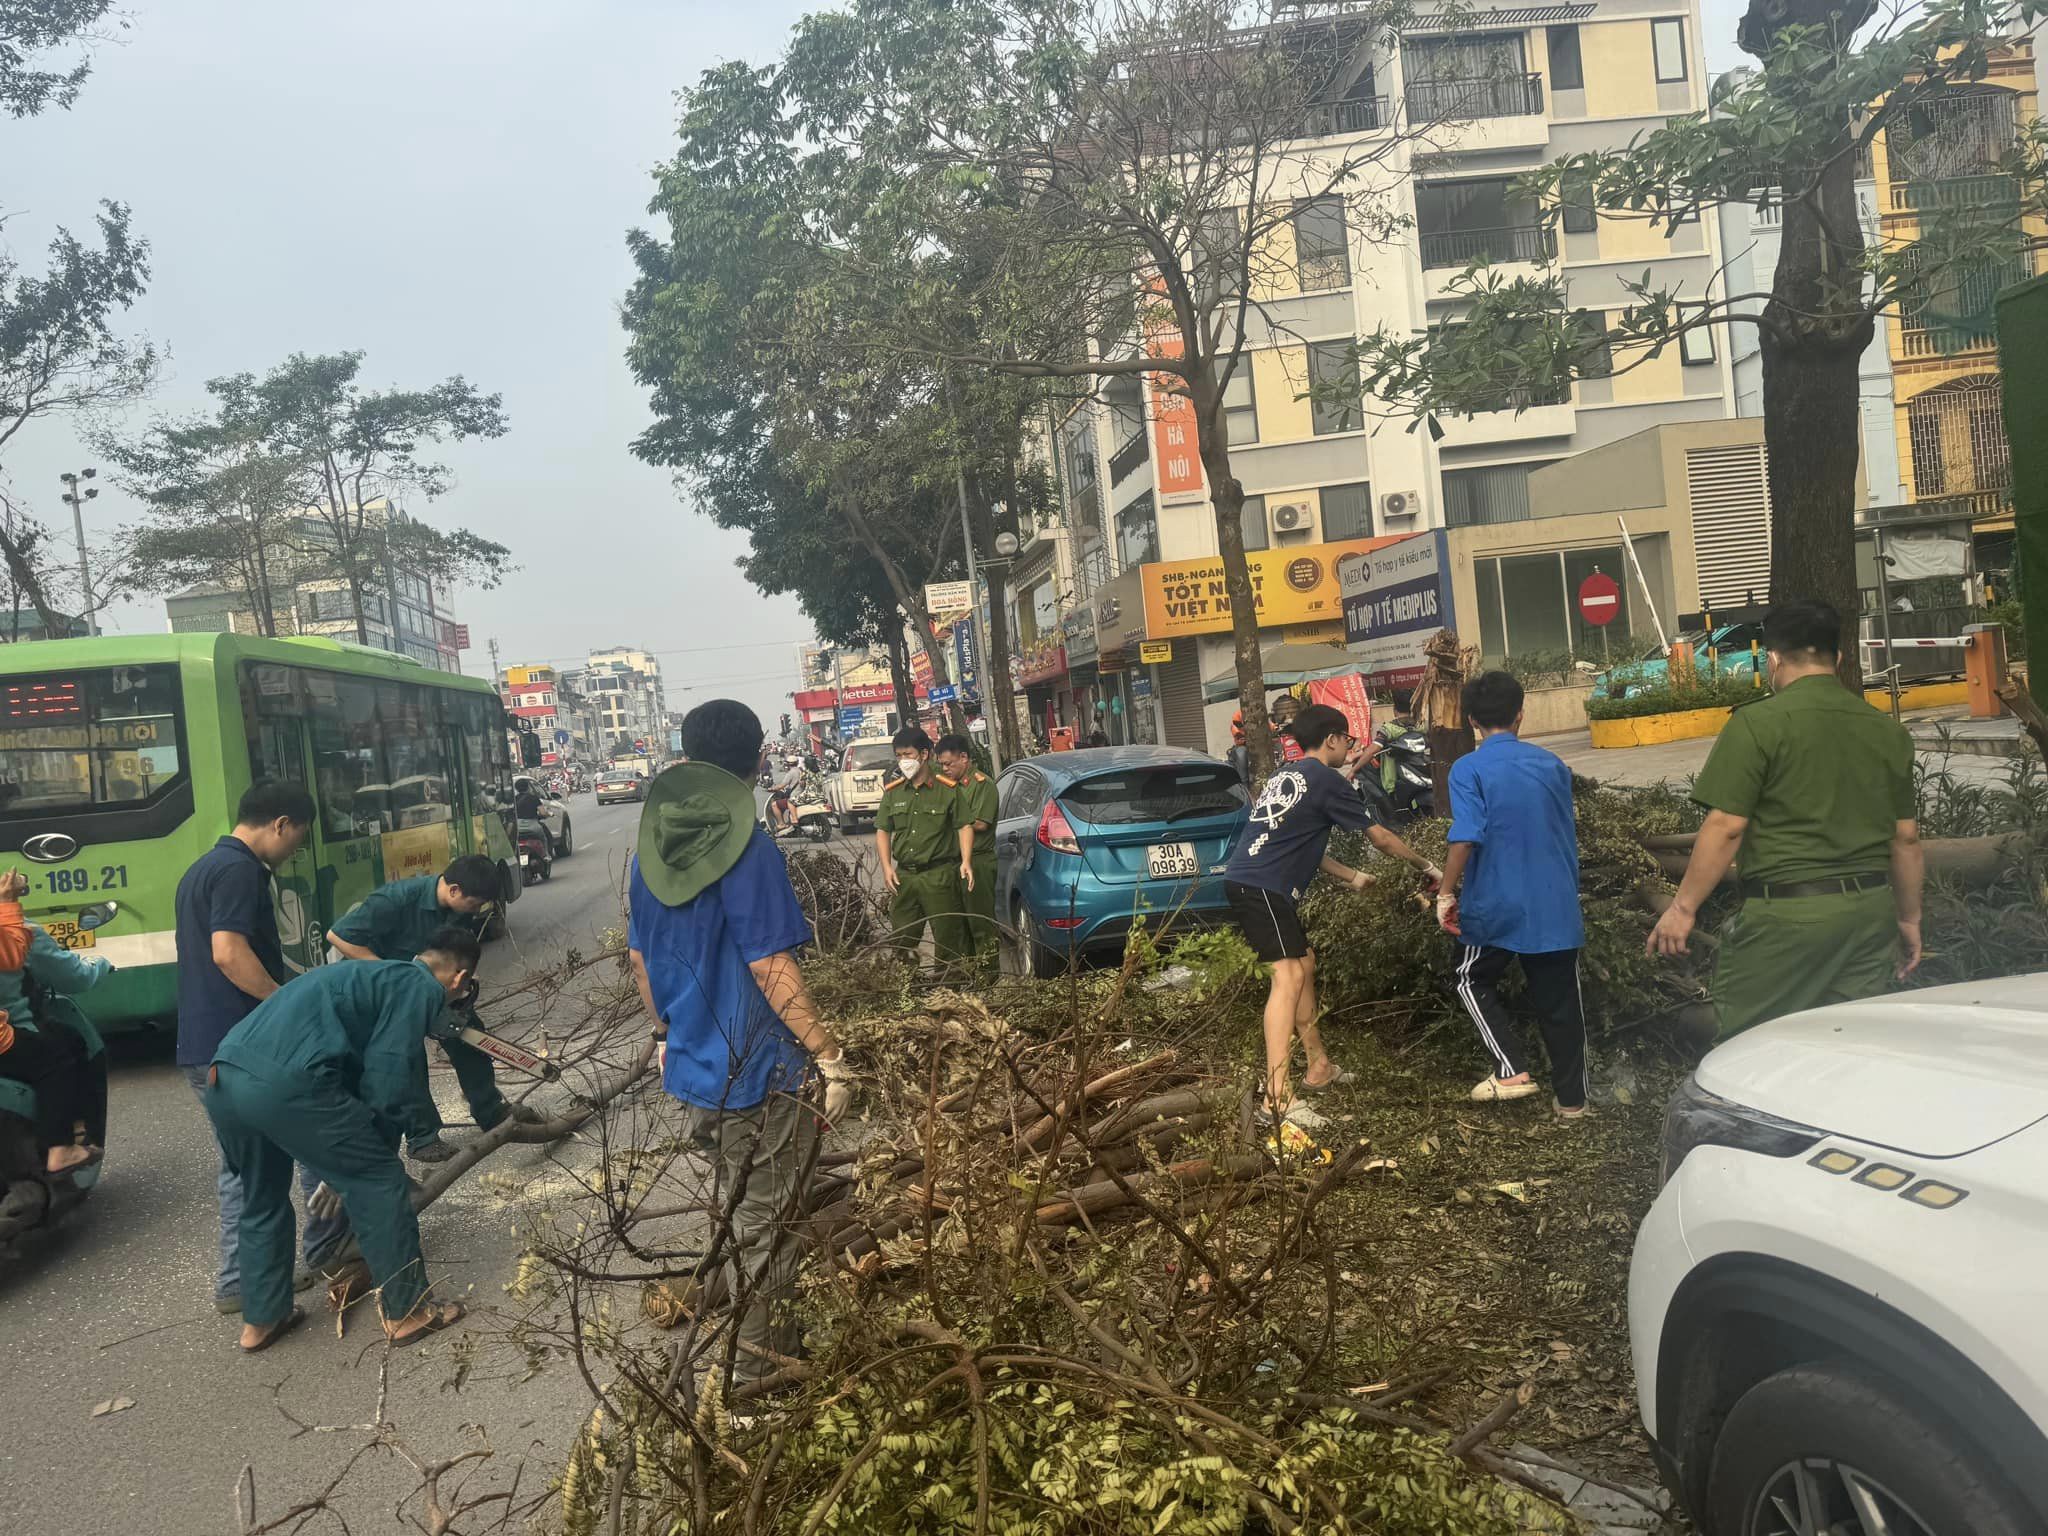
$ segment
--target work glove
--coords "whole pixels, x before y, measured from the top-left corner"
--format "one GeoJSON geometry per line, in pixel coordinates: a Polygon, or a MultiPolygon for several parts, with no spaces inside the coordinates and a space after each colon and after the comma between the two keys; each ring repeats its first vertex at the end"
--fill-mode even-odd
{"type": "Polygon", "coordinates": [[[317,1219],[329,1220],[339,1216],[343,1210],[343,1199],[327,1182],[321,1181],[307,1199],[309,1215],[317,1219]]]}
{"type": "Polygon", "coordinates": [[[1439,891],[1435,899],[1435,913],[1439,926],[1446,932],[1457,937],[1461,932],[1457,897],[1451,893],[1439,891]]]}
{"type": "Polygon", "coordinates": [[[1426,891],[1433,894],[1441,889],[1443,878],[1443,872],[1441,868],[1433,864],[1427,864],[1422,871],[1426,891]]]}
{"type": "Polygon", "coordinates": [[[825,1084],[822,1106],[822,1117],[830,1124],[837,1125],[851,1109],[855,1078],[843,1051],[831,1058],[821,1057],[814,1058],[817,1069],[825,1084]]]}

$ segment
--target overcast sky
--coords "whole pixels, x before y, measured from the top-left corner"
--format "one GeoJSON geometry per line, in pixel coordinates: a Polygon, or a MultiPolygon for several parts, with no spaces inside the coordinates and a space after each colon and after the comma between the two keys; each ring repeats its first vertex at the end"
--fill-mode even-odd
{"type": "MultiPolygon", "coordinates": [[[[473,631],[469,671],[487,673],[487,639],[497,637],[505,663],[578,660],[588,648],[627,643],[660,651],[672,709],[721,692],[748,700],[772,731],[808,630],[793,601],[760,596],[732,568],[745,539],[713,528],[627,450],[648,413],[625,365],[616,307],[631,274],[622,235],[645,220],[651,170],[671,149],[676,92],[721,59],[770,60],[795,19],[819,0],[489,0],[175,0],[126,0],[133,27],[99,53],[79,104],[24,123],[0,118],[0,202],[7,244],[32,272],[55,224],[89,231],[98,197],[125,200],[153,249],[154,281],[129,323],[169,349],[173,364],[151,410],[201,407],[208,377],[266,369],[294,351],[365,350],[369,386],[424,386],[456,372],[503,395],[512,430],[498,441],[451,448],[456,489],[413,510],[440,525],[464,525],[510,546],[520,569],[495,592],[458,591],[451,608],[473,631]]],[[[4,461],[12,492],[48,522],[68,524],[56,477],[91,460],[64,423],[40,422],[17,436],[4,461]]],[[[1741,61],[1731,39],[1740,3],[1708,0],[1708,61],[1716,71],[1741,61]]],[[[111,611],[107,629],[160,633],[164,608],[158,600],[111,611]]],[[[135,509],[109,487],[88,511],[101,529],[133,519],[135,509]]]]}

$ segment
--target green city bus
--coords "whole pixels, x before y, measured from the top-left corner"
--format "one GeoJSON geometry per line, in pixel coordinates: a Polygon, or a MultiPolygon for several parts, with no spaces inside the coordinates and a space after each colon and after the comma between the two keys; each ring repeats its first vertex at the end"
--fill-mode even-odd
{"type": "Polygon", "coordinates": [[[430,669],[402,656],[321,637],[255,639],[226,633],[23,642],[0,649],[0,859],[30,878],[25,912],[62,942],[111,960],[116,973],[80,1000],[99,1029],[112,1032],[175,1024],[175,891],[184,871],[232,825],[238,798],[256,778],[290,779],[312,792],[318,808],[308,846],[277,874],[274,892],[286,963],[295,974],[324,962],[326,932],[336,918],[384,881],[441,870],[454,855],[480,851],[498,860],[508,900],[522,890],[508,827],[514,771],[502,705],[489,682],[430,669]]]}

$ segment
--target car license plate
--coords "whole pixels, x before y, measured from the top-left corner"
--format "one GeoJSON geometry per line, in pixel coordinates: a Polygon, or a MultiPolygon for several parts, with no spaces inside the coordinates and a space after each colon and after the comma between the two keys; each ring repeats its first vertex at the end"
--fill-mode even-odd
{"type": "Polygon", "coordinates": [[[75,922],[65,921],[61,922],[54,921],[41,924],[46,932],[66,948],[75,950],[95,947],[95,931],[87,929],[81,930],[75,922]]]}
{"type": "Polygon", "coordinates": [[[1194,845],[1183,842],[1148,846],[1147,852],[1147,872],[1150,879],[1178,879],[1195,877],[1201,872],[1194,845]]]}
{"type": "Polygon", "coordinates": [[[525,854],[520,854],[520,863],[523,868],[529,866],[531,862],[530,856],[525,854]]]}

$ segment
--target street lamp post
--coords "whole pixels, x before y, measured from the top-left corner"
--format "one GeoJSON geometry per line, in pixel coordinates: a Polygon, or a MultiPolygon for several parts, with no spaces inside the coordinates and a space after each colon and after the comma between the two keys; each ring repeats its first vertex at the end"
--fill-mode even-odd
{"type": "Polygon", "coordinates": [[[81,602],[88,627],[88,634],[97,635],[98,629],[94,607],[82,516],[83,503],[97,497],[100,491],[95,487],[88,487],[81,492],[79,482],[96,478],[96,468],[88,467],[77,473],[63,473],[60,478],[66,488],[62,498],[72,508],[81,588],[81,602]]]}

